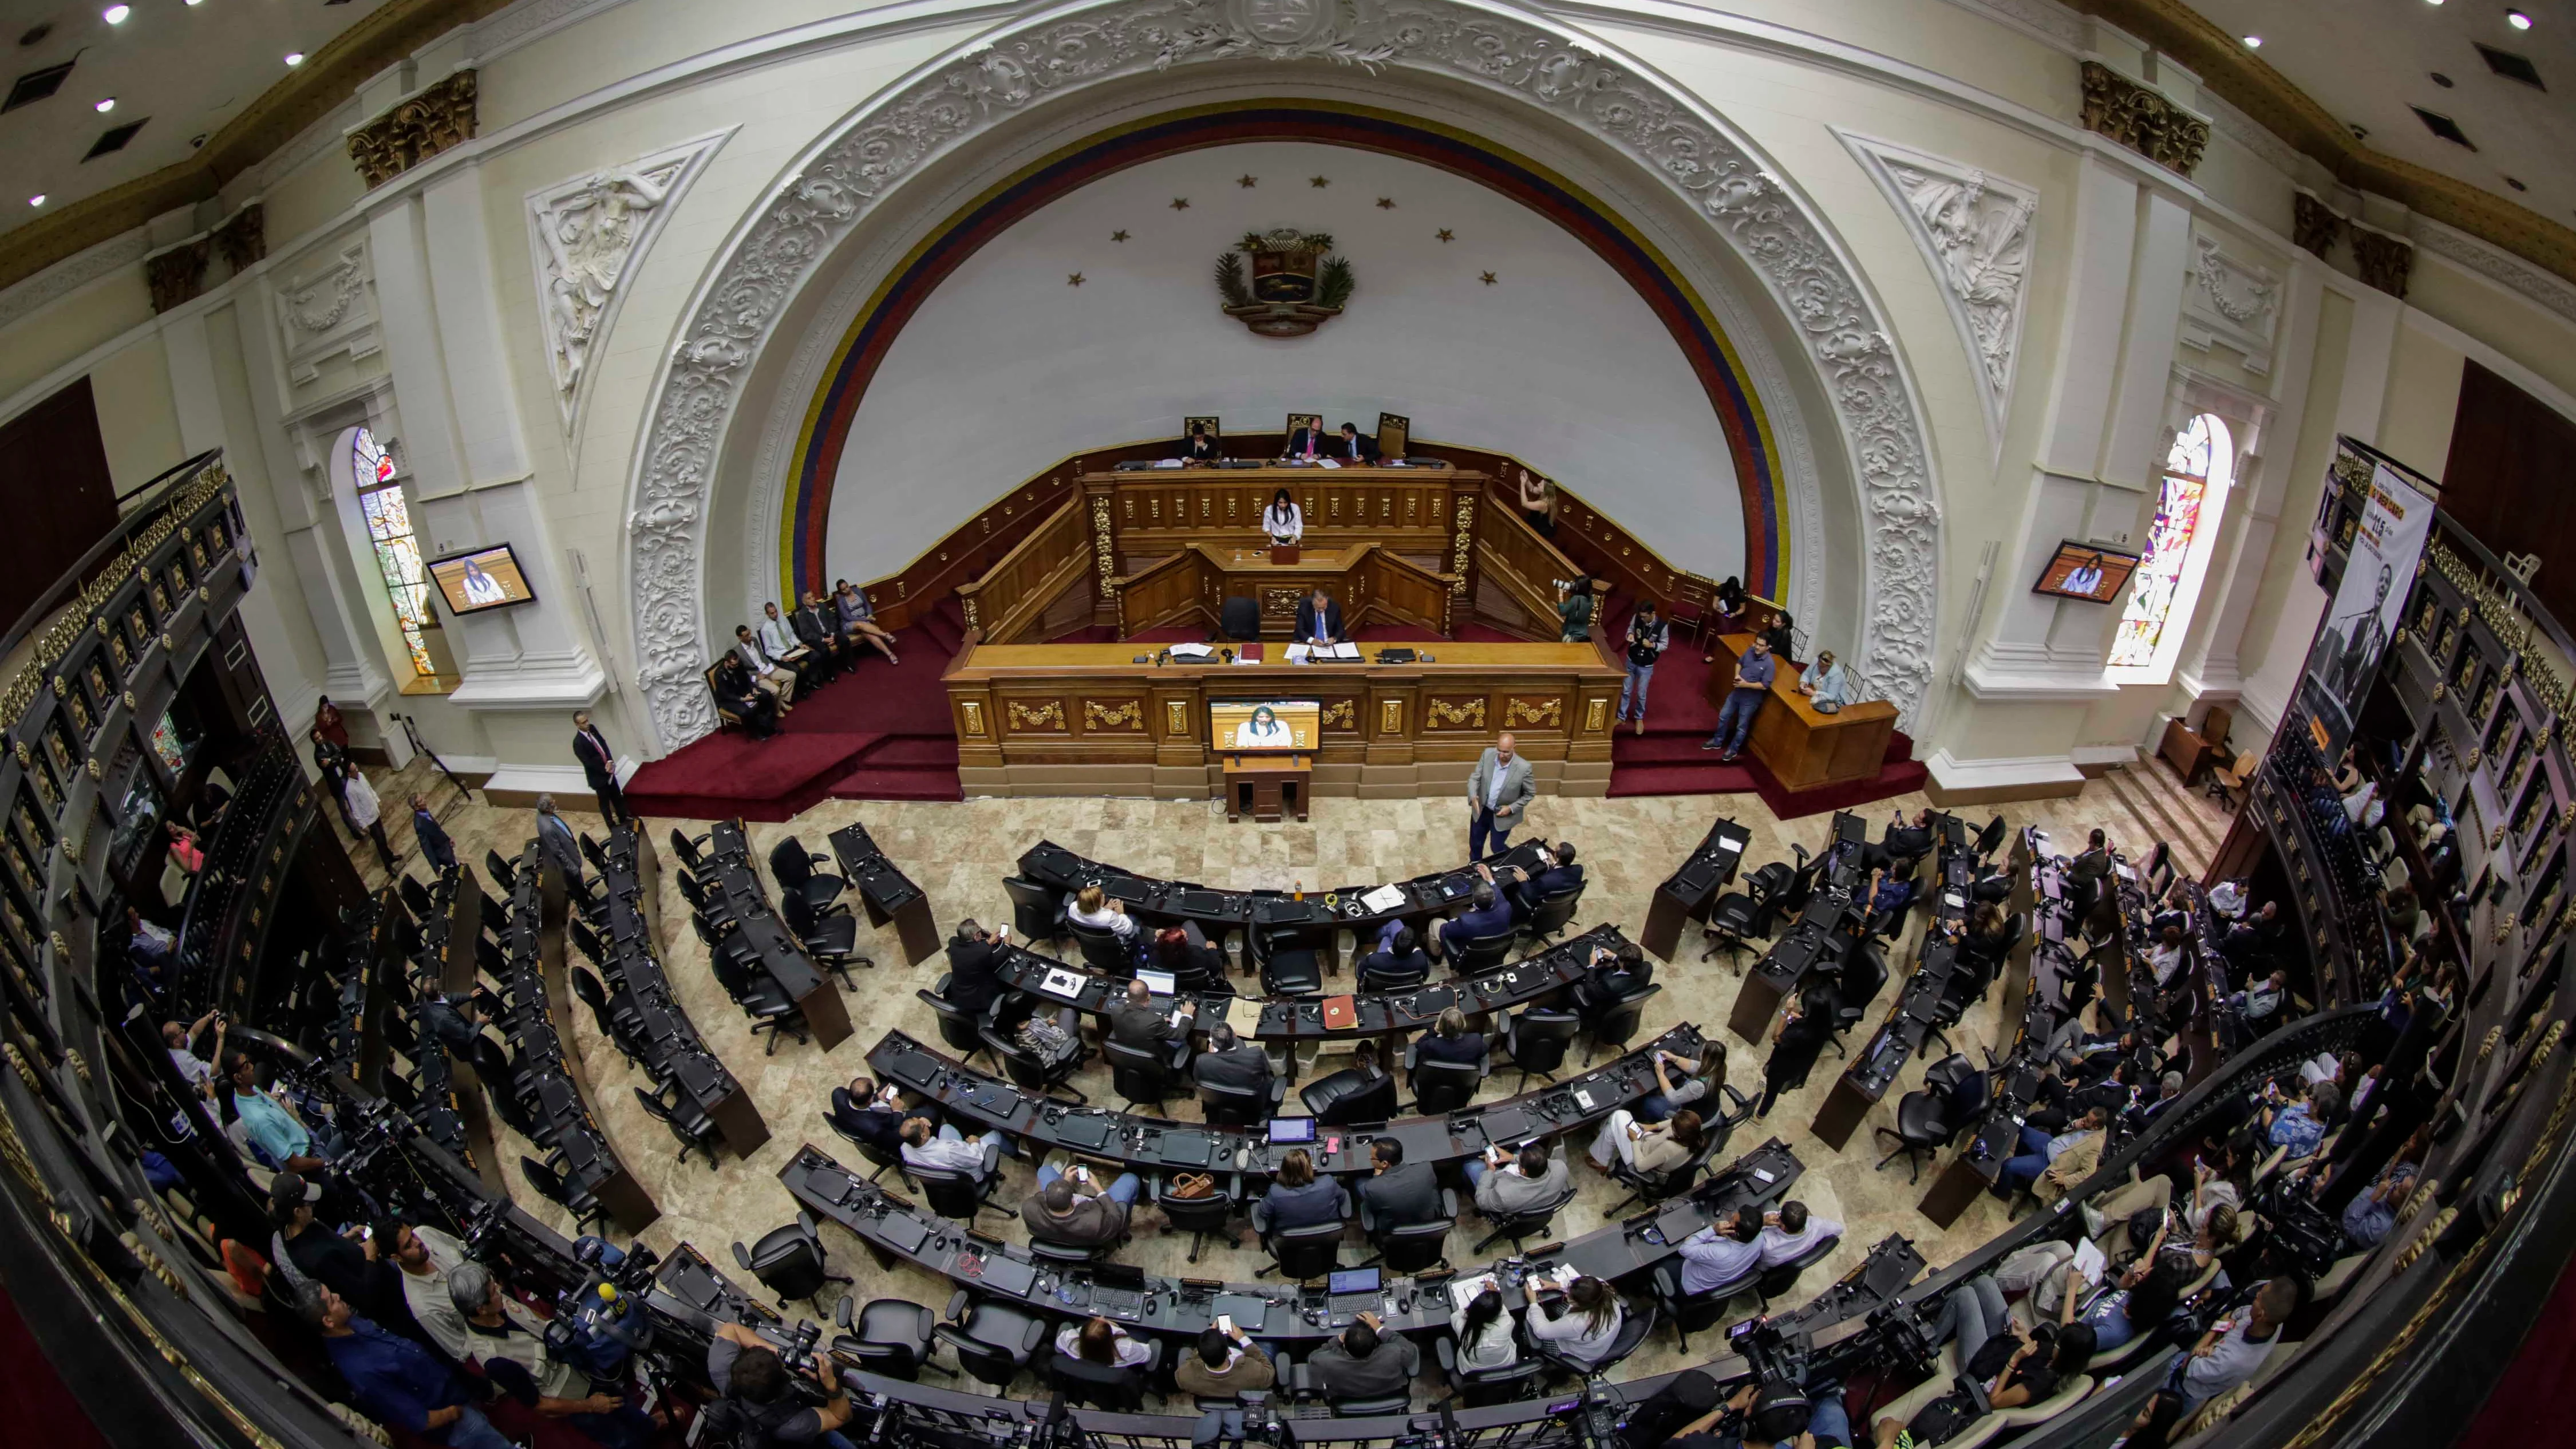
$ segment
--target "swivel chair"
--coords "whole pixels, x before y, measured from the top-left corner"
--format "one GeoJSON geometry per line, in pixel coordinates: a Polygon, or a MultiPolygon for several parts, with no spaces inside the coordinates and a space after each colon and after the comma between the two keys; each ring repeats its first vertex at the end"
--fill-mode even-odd
{"type": "Polygon", "coordinates": [[[857,919],[842,905],[820,913],[801,896],[790,894],[781,900],[785,924],[815,964],[830,972],[846,991],[856,989],[848,974],[850,966],[874,967],[873,959],[856,953],[857,919]]]}
{"type": "Polygon", "coordinates": [[[1132,977],[1136,964],[1134,953],[1127,940],[1109,928],[1091,926],[1068,918],[1063,925],[1079,946],[1084,965],[1094,971],[1119,978],[1132,977]]]}
{"type": "Polygon", "coordinates": [[[1874,1127],[1874,1135],[1893,1138],[1899,1146],[1877,1162],[1879,1170],[1900,1154],[1909,1161],[1909,1184],[1918,1181],[1923,1157],[1938,1153],[1985,1110],[1988,1096],[1986,1078],[1964,1054],[1954,1054],[1927,1068],[1924,1090],[1907,1093],[1899,1100],[1896,1128],[1874,1127]]]}
{"type": "Polygon", "coordinates": [[[517,880],[515,863],[499,854],[497,850],[487,849],[486,858],[487,871],[498,888],[505,893],[514,892],[517,880]]]}
{"type": "Polygon", "coordinates": [[[586,967],[574,963],[568,971],[572,992],[592,1013],[597,1030],[616,1047],[631,1065],[642,1066],[645,1056],[642,1043],[643,1023],[631,1000],[623,997],[613,1004],[599,978],[586,967]]]}
{"type": "Polygon", "coordinates": [[[1142,1364],[1130,1366],[1106,1365],[1056,1352],[1045,1355],[1045,1375],[1070,1403],[1114,1412],[1141,1413],[1145,1390],[1160,1375],[1166,1343],[1157,1338],[1147,1340],[1149,1358],[1142,1364]]]}
{"type": "MultiPolygon", "coordinates": [[[[817,914],[831,912],[848,886],[848,881],[841,876],[815,872],[814,864],[830,862],[831,857],[809,853],[796,836],[787,836],[771,849],[769,860],[770,871],[780,891],[782,905],[790,898],[799,899],[817,914]]],[[[848,907],[840,905],[839,910],[845,914],[848,907]]]]}
{"type": "Polygon", "coordinates": [[[1069,924],[1066,918],[1064,897],[1050,887],[1016,876],[1004,878],[1003,886],[1013,905],[1013,931],[1034,949],[1042,942],[1049,948],[1066,937],[1069,924]]]}
{"type": "Polygon", "coordinates": [[[1731,1279],[1698,1293],[1685,1293],[1682,1288],[1683,1264],[1669,1257],[1658,1262],[1652,1275],[1652,1289],[1658,1307],[1675,1328],[1678,1346],[1687,1351],[1687,1333],[1713,1327],[1723,1319],[1731,1299],[1760,1282],[1763,1273],[1757,1262],[1731,1279]]]}
{"type": "Polygon", "coordinates": [[[820,1311],[819,1294],[826,1283],[855,1284],[853,1279],[828,1272],[823,1248],[812,1215],[801,1211],[795,1221],[767,1232],[750,1250],[737,1240],[731,1245],[738,1267],[754,1276],[779,1299],[806,1299],[820,1311]]]}
{"type": "Polygon", "coordinates": [[[952,1321],[933,1327],[934,1340],[950,1347],[969,1376],[998,1391],[1007,1392],[1016,1377],[1046,1341],[1048,1321],[1043,1315],[997,1301],[977,1301],[962,1287],[950,1298],[945,1316],[952,1321]]]}
{"type": "Polygon", "coordinates": [[[1453,976],[1468,977],[1490,972],[1503,964],[1518,935],[1516,927],[1478,937],[1450,937],[1443,930],[1440,942],[1441,952],[1453,976]]]}
{"type": "Polygon", "coordinates": [[[1320,956],[1304,932],[1295,928],[1254,928],[1249,935],[1249,942],[1266,994],[1301,996],[1321,994],[1322,986],[1320,956]]]}
{"type": "Polygon", "coordinates": [[[1278,1115],[1289,1084],[1284,1076],[1272,1075],[1263,1089],[1258,1089],[1199,1082],[1197,1092],[1206,1122],[1211,1125],[1244,1128],[1278,1115]]]}
{"type": "Polygon", "coordinates": [[[836,1089],[835,1105],[824,1112],[825,1121],[834,1131],[853,1146],[875,1169],[870,1175],[870,1181],[880,1181],[887,1170],[901,1168],[901,1160],[898,1154],[879,1147],[874,1141],[854,1130],[846,1121],[839,1104],[846,1099],[846,1089],[836,1089]]]}
{"type": "Polygon", "coordinates": [[[1806,1268],[1830,1255],[1840,1241],[1840,1235],[1822,1239],[1790,1260],[1760,1270],[1755,1289],[1767,1311],[1772,1299],[1788,1296],[1806,1268]]]}
{"type": "Polygon", "coordinates": [[[692,1149],[702,1154],[710,1171],[716,1168],[714,1143],[723,1134],[711,1116],[694,1101],[674,1090],[670,1101],[639,1086],[632,1089],[637,1099],[647,1113],[663,1123],[680,1143],[679,1160],[686,1161],[692,1149]]]}
{"type": "Polygon", "coordinates": [[[1649,1302],[1624,1302],[1621,1324],[1611,1343],[1598,1358],[1587,1362],[1572,1358],[1557,1341],[1532,1339],[1536,1356],[1555,1370],[1579,1381],[1605,1374],[1636,1351],[1658,1322],[1658,1304],[1649,1302]]]}
{"type": "Polygon", "coordinates": [[[1005,1208],[989,1200],[999,1184],[999,1173],[993,1167],[989,1164],[980,1177],[958,1170],[927,1167],[908,1162],[902,1163],[902,1170],[934,1212],[941,1216],[972,1226],[978,1211],[1008,1212],[1005,1208]]]}
{"type": "Polygon", "coordinates": [[[520,1160],[523,1176],[534,1191],[573,1215],[577,1233],[593,1222],[604,1224],[607,1216],[605,1205],[586,1187],[576,1187],[568,1183],[552,1167],[524,1155],[520,1160]]]}
{"type": "Polygon", "coordinates": [[[1525,1212],[1489,1215],[1486,1220],[1491,1231],[1473,1247],[1472,1252],[1481,1254],[1495,1242],[1507,1238],[1511,1240],[1517,1253],[1527,1237],[1545,1236],[1551,1229],[1554,1216],[1573,1200],[1577,1191],[1570,1185],[1564,1193],[1553,1201],[1539,1205],[1525,1212]]]}
{"type": "Polygon", "coordinates": [[[1142,1048],[1114,1040],[1105,1040],[1101,1047],[1103,1057],[1112,1071],[1114,1089],[1131,1109],[1150,1104],[1157,1116],[1162,1113],[1163,1105],[1179,1088],[1169,1053],[1161,1048],[1142,1048]]]}
{"type": "Polygon", "coordinates": [[[1889,973],[1884,953],[1875,942],[1863,941],[1846,956],[1841,974],[1842,987],[1837,994],[1838,1007],[1833,1035],[1827,1039],[1841,1057],[1848,1055],[1841,1037],[1866,1016],[1870,1003],[1886,984],[1889,973]]]}
{"type": "Polygon", "coordinates": [[[404,875],[399,882],[400,893],[407,907],[416,919],[425,922],[436,913],[436,907],[428,891],[415,876],[404,875]]]}
{"type": "Polygon", "coordinates": [[[1300,1091],[1301,1101],[1321,1126],[1345,1126],[1386,1121],[1397,1114],[1398,1096],[1394,1074],[1386,1072],[1366,1073],[1357,1068],[1346,1068],[1316,1080],[1300,1091]]]}
{"type": "Polygon", "coordinates": [[[1703,1119],[1701,1147],[1686,1160],[1672,1168],[1657,1172],[1639,1171],[1614,1154],[1608,1175],[1631,1191],[1606,1217],[1616,1218],[1634,1205],[1655,1205],[1682,1194],[1693,1185],[1714,1155],[1723,1149],[1732,1132],[1722,1119],[1703,1119]]]}
{"type": "Polygon", "coordinates": [[[1240,1179],[1231,1174],[1222,1175],[1220,1190],[1200,1198],[1178,1198],[1170,1195],[1171,1175],[1162,1173],[1154,1181],[1152,1202],[1162,1211],[1172,1231],[1193,1234],[1186,1261],[1195,1265],[1205,1240],[1211,1235],[1221,1235],[1229,1248],[1236,1245],[1231,1221],[1242,1208],[1242,1185],[1240,1179]]]}
{"type": "Polygon", "coordinates": [[[1649,983],[1618,998],[1602,1009],[1588,1014],[1584,1025],[1593,1040],[1584,1060],[1584,1066],[1588,1068],[1599,1050],[1605,1046],[1621,1051],[1636,1032],[1645,1002],[1662,989],[1660,984],[1649,983]]]}
{"type": "Polygon", "coordinates": [[[1501,1045],[1520,1075],[1513,1092],[1524,1091],[1532,1074],[1552,1083],[1582,1025],[1579,1015],[1558,1008],[1533,1006],[1504,1021],[1501,1045]]]}
{"type": "Polygon", "coordinates": [[[1079,1103],[1087,1104],[1087,1095],[1069,1085],[1069,1079],[1088,1059],[1088,1050],[1084,1049],[1067,1058],[1054,1061],[1043,1060],[1021,1046],[1014,1037],[1005,1035],[998,1027],[987,1025],[980,1028],[979,1034],[985,1049],[999,1061],[1009,1079],[1025,1093],[1043,1097],[1060,1090],[1079,1103]]]}
{"type": "Polygon", "coordinates": [[[1446,1240],[1457,1224],[1458,1201],[1455,1189],[1442,1188],[1442,1216],[1424,1222],[1392,1226],[1381,1226],[1370,1233],[1376,1252],[1359,1266],[1380,1265],[1388,1275],[1412,1275],[1447,1265],[1446,1240]]]}
{"type": "Polygon", "coordinates": [[[1265,1277],[1278,1272],[1290,1281],[1301,1281],[1325,1277],[1337,1268],[1339,1246],[1344,1236],[1345,1224],[1339,1220],[1278,1231],[1268,1236],[1263,1244],[1274,1257],[1273,1264],[1256,1270],[1256,1276],[1265,1277]]]}
{"type": "Polygon", "coordinates": [[[935,1340],[936,1317],[928,1307],[908,1300],[873,1299],[853,1313],[854,1298],[845,1294],[835,1306],[835,1324],[845,1332],[831,1342],[832,1352],[851,1356],[866,1372],[913,1382],[922,1368],[953,1378],[955,1374],[930,1362],[935,1340]]]}
{"type": "Polygon", "coordinates": [[[1442,1115],[1459,1110],[1472,1101],[1489,1072],[1490,1048],[1474,1063],[1461,1063],[1418,1060],[1419,1039],[1407,1046],[1404,1063],[1410,1085],[1416,1096],[1416,1113],[1426,1116],[1442,1115]]]}
{"type": "Polygon", "coordinates": [[[1476,1408],[1511,1402],[1529,1397],[1550,1365],[1534,1354],[1523,1351],[1508,1365],[1495,1369],[1461,1370],[1455,1337],[1444,1328],[1434,1342],[1436,1360],[1442,1377],[1461,1407],[1476,1408]]]}
{"type": "Polygon", "coordinates": [[[931,1008],[937,1017],[941,1039],[950,1048],[961,1053],[961,1063],[970,1062],[976,1055],[989,1053],[990,1049],[983,1039],[978,1022],[968,1013],[946,1000],[944,994],[947,978],[943,975],[940,990],[916,989],[916,996],[931,1008]]]}
{"type": "Polygon", "coordinates": [[[1568,889],[1543,896],[1531,905],[1529,918],[1520,926],[1521,936],[1528,949],[1525,954],[1534,954],[1563,932],[1575,914],[1589,880],[1568,889]]]}

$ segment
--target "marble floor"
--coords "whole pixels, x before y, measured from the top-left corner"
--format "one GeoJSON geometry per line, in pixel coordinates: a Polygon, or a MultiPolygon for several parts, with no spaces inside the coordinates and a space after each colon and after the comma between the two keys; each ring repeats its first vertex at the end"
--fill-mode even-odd
{"type": "MultiPolygon", "coordinates": [[[[1406,877],[1452,866],[1465,854],[1463,801],[1319,799],[1309,823],[1228,825],[1213,803],[1100,798],[824,803],[788,824],[750,826],[756,852],[789,833],[821,851],[831,830],[862,820],[885,851],[928,893],[943,932],[962,916],[1007,923],[1011,912],[1000,883],[1021,851],[1042,838],[1145,874],[1184,876],[1229,889],[1329,886],[1406,877]]],[[[800,1143],[810,1142],[856,1166],[858,1158],[821,1120],[830,1088],[863,1071],[865,1051],[891,1028],[936,1043],[935,1017],[913,994],[938,979],[938,959],[906,968],[892,930],[860,933],[877,966],[855,973],[854,1036],[829,1054],[788,1039],[770,1056],[713,979],[665,870],[666,970],[701,1034],[750,1091],[773,1136],[751,1159],[677,1162],[674,1140],[638,1106],[630,1087],[644,1082],[582,1012],[569,1026],[594,1088],[597,1119],[662,1210],[641,1239],[661,1251],[686,1240],[730,1271],[731,1249],[792,1218],[797,1206],[775,1177],[800,1143]]],[[[1987,1240],[2005,1225],[2001,1205],[1983,1197],[1947,1231],[1918,1214],[1904,1161],[1876,1168],[1882,1145],[1868,1127],[1891,1124],[1899,1095],[1920,1085],[1919,1058],[1841,1152],[1829,1150],[1806,1129],[1841,1068],[1829,1051],[1803,1090],[1785,1096],[1767,1120],[1739,1127],[1729,1157],[1779,1135],[1806,1169],[1792,1196],[1847,1227],[1839,1251],[1807,1274],[1803,1288],[1822,1287],[1890,1233],[1905,1235],[1936,1266],[1987,1240]]],[[[1633,935],[1642,925],[1651,891],[1720,815],[1752,829],[1747,869],[1822,842],[1828,816],[1782,824],[1750,795],[1537,801],[1530,827],[1578,845],[1590,884],[1573,930],[1609,921],[1633,935]]],[[[2092,780],[2080,796],[2002,807],[2012,824],[2039,823],[2067,850],[2097,825],[2132,852],[2169,839],[2186,870],[2200,870],[2226,831],[2227,812],[2151,760],[2092,780]]],[[[1685,1020],[1722,1035],[1738,979],[1722,960],[1702,965],[1695,938],[1658,979],[1638,1040],[1685,1020]]],[[[906,1267],[884,1272],[852,1237],[825,1225],[833,1270],[856,1278],[855,1294],[945,1305],[949,1284],[906,1267]]],[[[488,846],[514,856],[533,831],[532,814],[469,802],[443,813],[463,859],[479,862],[488,846]]],[[[1189,1240],[1143,1208],[1121,1259],[1160,1273],[1182,1273],[1189,1240]]],[[[1621,1195],[1609,1179],[1577,1166],[1578,1198],[1557,1222],[1568,1237],[1598,1228],[1621,1195]]],[[[1686,1354],[1661,1332],[1629,1361],[1622,1378],[1703,1362],[1717,1341],[1703,1335],[1686,1354]]],[[[1244,1280],[1267,1261],[1246,1231],[1244,1248],[1212,1241],[1192,1275],[1244,1280]]],[[[525,1208],[569,1231],[565,1214],[526,1189],[515,1163],[530,1148],[495,1124],[511,1188],[525,1208]]],[[[1728,1081],[1757,1094],[1765,1051],[1728,1036],[1728,1081]]],[[[1992,1041],[1999,1009],[1990,1002],[1951,1035],[1963,1051],[1992,1041]]],[[[1094,1062],[1073,1083],[1096,1102],[1117,1105],[1107,1071],[1094,1062]]],[[[1012,1204],[1032,1188],[1029,1163],[1010,1162],[999,1200],[1012,1204]]],[[[1482,1229],[1468,1217],[1452,1254],[1463,1268],[1482,1229]]],[[[1892,808],[1912,812],[1926,802],[1910,795],[1871,808],[1874,830],[1892,808]]],[[[407,818],[389,805],[398,845],[409,851],[407,818]]],[[[1018,1223],[987,1215],[984,1228],[1021,1238],[1018,1223]]],[[[1489,1081],[1486,1099],[1508,1095],[1508,1073],[1489,1081]]],[[[702,825],[654,819],[660,839],[675,823],[697,834],[702,825]]],[[[1195,1118],[1196,1103],[1174,1102],[1174,1115],[1195,1118]]],[[[1978,825],[1994,811],[1961,812],[1978,825]]]]}

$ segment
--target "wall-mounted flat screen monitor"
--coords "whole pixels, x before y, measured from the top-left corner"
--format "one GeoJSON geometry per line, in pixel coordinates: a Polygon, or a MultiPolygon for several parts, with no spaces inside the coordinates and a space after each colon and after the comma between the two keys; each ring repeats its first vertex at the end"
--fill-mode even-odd
{"type": "Polygon", "coordinates": [[[2094,602],[2110,603],[2119,596],[2140,561],[2139,554],[2067,540],[2063,541],[2034,586],[2033,592],[2094,602]]]}
{"type": "Polygon", "coordinates": [[[1311,751],[1317,748],[1320,735],[1320,700],[1279,700],[1210,701],[1212,748],[1233,752],[1270,751],[1311,751]]]}
{"type": "Polygon", "coordinates": [[[434,559],[428,566],[450,613],[460,616],[534,601],[534,595],[509,544],[505,543],[434,559]]]}

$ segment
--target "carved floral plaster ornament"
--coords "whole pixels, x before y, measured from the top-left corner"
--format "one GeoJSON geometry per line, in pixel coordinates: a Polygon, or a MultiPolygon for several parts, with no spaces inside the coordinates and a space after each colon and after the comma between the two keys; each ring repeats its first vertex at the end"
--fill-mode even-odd
{"type": "Polygon", "coordinates": [[[541,314],[563,425],[572,430],[582,383],[596,341],[612,318],[620,285],[633,270],[686,189],[731,133],[731,129],[535,191],[526,197],[541,314]]]}

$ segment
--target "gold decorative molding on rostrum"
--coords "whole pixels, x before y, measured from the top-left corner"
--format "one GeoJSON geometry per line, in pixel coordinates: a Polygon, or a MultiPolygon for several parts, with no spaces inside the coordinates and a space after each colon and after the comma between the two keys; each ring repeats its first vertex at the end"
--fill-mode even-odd
{"type": "Polygon", "coordinates": [[[1588,733],[1599,733],[1607,729],[1609,701],[1606,697],[1596,697],[1587,702],[1584,730],[1588,733]]]}
{"type": "Polygon", "coordinates": [[[963,731],[968,737],[981,738],[986,736],[982,706],[979,701],[967,700],[959,702],[963,725],[963,731]]]}
{"type": "Polygon", "coordinates": [[[1173,737],[1184,737],[1190,735],[1188,702],[1181,700],[1166,700],[1166,735],[1173,737]]]}
{"type": "Polygon", "coordinates": [[[1061,702],[1050,700],[1034,707],[1016,700],[1007,702],[1006,710],[1007,725],[1011,732],[1062,732],[1067,729],[1066,718],[1061,702]]]}
{"type": "Polygon", "coordinates": [[[1453,553],[1450,572],[1455,576],[1451,585],[1452,594],[1464,594],[1472,550],[1475,503],[1473,497],[1461,494],[1456,501],[1455,528],[1453,543],[1453,553]]]}
{"type": "Polygon", "coordinates": [[[2191,114],[2159,92],[2092,60],[2081,63],[2082,99],[2080,121],[2083,128],[2109,138],[2188,178],[2205,153],[2210,133],[2209,122],[2191,114]]]}
{"type": "Polygon", "coordinates": [[[417,91],[381,115],[349,133],[347,147],[367,188],[373,189],[442,152],[473,138],[477,130],[478,72],[464,68],[417,91]]]}
{"type": "Polygon", "coordinates": [[[1562,700],[1553,697],[1540,700],[1517,698],[1507,698],[1504,716],[1505,727],[1526,725],[1556,728],[1562,725],[1562,700]]]}
{"type": "Polygon", "coordinates": [[[1320,714],[1320,722],[1323,727],[1348,731],[1356,729],[1356,700],[1345,698],[1330,703],[1323,708],[1320,714]]]}
{"type": "Polygon", "coordinates": [[[1401,700],[1389,699],[1380,702],[1380,720],[1379,733],[1384,736],[1401,736],[1403,727],[1403,706],[1401,700]]]}
{"type": "Polygon", "coordinates": [[[1113,523],[1107,495],[1094,495],[1092,511],[1094,563],[1099,595],[1105,599],[1115,598],[1116,564],[1113,523]]]}
{"type": "Polygon", "coordinates": [[[1082,703],[1085,731],[1102,730],[1116,730],[1126,732],[1141,732],[1143,728],[1144,706],[1140,699],[1129,699],[1113,705],[1087,699],[1082,703]]]}
{"type": "Polygon", "coordinates": [[[1486,701],[1482,696],[1455,700],[1434,696],[1426,699],[1426,719],[1429,727],[1457,726],[1480,729],[1486,727],[1487,713],[1486,701]]]}

